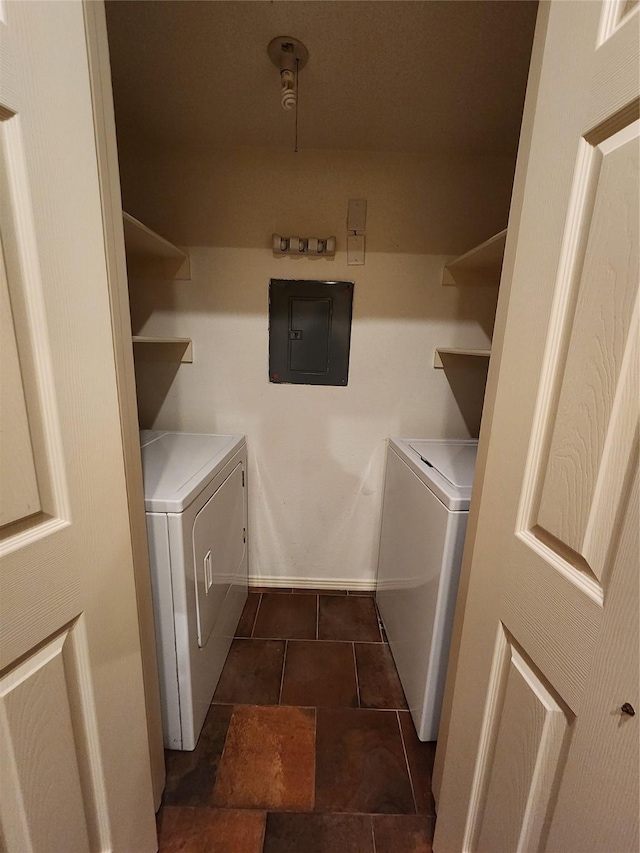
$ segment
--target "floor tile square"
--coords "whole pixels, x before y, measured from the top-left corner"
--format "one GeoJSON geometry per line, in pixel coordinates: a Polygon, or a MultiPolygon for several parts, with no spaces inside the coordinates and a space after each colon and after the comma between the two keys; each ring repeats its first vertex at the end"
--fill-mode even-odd
{"type": "Polygon", "coordinates": [[[261,705],[278,704],[279,700],[285,644],[282,640],[234,639],[232,644],[213,698],[213,703],[240,704],[257,704],[261,705]]]}
{"type": "Polygon", "coordinates": [[[287,645],[282,691],[280,701],[280,705],[346,707],[358,707],[358,697],[352,643],[309,641],[289,641],[287,645]]]}
{"type": "Polygon", "coordinates": [[[315,710],[290,707],[241,706],[235,709],[229,727],[224,753],[219,767],[213,795],[213,804],[218,807],[298,811],[312,811],[314,803],[315,710]]]}
{"type": "Polygon", "coordinates": [[[432,777],[436,746],[436,742],[421,742],[418,737],[409,711],[399,711],[398,716],[400,721],[402,734],[414,790],[416,809],[419,814],[435,815],[435,804],[432,792],[432,777]]]}
{"type": "Polygon", "coordinates": [[[264,844],[265,812],[220,810],[188,807],[163,807],[158,817],[159,853],[209,853],[214,850],[218,853],[261,853],[264,844]]]}
{"type": "Polygon", "coordinates": [[[305,595],[293,594],[287,595],[264,593],[262,597],[253,633],[253,637],[258,637],[282,639],[315,639],[317,622],[317,598],[313,595],[305,595]]]}
{"type": "Polygon", "coordinates": [[[355,643],[355,650],[360,700],[360,706],[364,708],[385,709],[406,709],[407,707],[402,687],[389,646],[381,643],[355,643]]]}
{"type": "Polygon", "coordinates": [[[400,813],[416,813],[396,712],[387,711],[319,708],[317,712],[316,756],[316,811],[327,812],[400,813]]]}
{"type": "Polygon", "coordinates": [[[185,806],[209,806],[233,708],[228,706],[212,706],[209,710],[195,750],[191,751],[165,751],[166,781],[163,801],[166,805],[185,806]]]}
{"type": "Polygon", "coordinates": [[[247,638],[251,637],[257,611],[260,600],[260,593],[249,592],[248,596],[235,633],[235,637],[242,637],[247,638]]]}
{"type": "Polygon", "coordinates": [[[322,640],[342,640],[360,642],[381,642],[376,609],[373,598],[361,596],[333,596],[319,595],[319,609],[318,638],[322,640]]]}
{"type": "Polygon", "coordinates": [[[434,819],[423,815],[404,816],[390,815],[374,815],[372,818],[376,853],[432,853],[432,843],[434,827],[434,819]]]}
{"type": "Polygon", "coordinates": [[[361,815],[268,813],[264,847],[264,853],[329,853],[374,853],[371,823],[370,817],[361,815]]]}

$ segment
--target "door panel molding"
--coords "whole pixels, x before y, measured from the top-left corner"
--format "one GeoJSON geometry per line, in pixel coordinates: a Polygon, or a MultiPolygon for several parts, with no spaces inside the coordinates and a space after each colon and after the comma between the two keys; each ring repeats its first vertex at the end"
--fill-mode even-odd
{"type": "Polygon", "coordinates": [[[64,528],[70,523],[70,508],[59,416],[58,412],[37,242],[20,116],[5,106],[4,119],[0,121],[0,231],[29,431],[32,456],[40,501],[39,511],[24,519],[18,519],[0,530],[0,557],[27,546],[64,528]]]}
{"type": "Polygon", "coordinates": [[[3,492],[0,503],[0,531],[42,511],[32,447],[14,323],[8,286],[2,243],[0,238],[0,434],[2,438],[2,455],[0,461],[0,480],[6,484],[11,484],[11,489],[3,492]]]}
{"type": "Polygon", "coordinates": [[[502,624],[498,626],[488,692],[486,699],[479,747],[475,767],[463,844],[463,853],[507,849],[522,853],[541,849],[548,814],[553,805],[556,786],[553,781],[561,774],[567,752],[574,716],[538,669],[502,624]],[[509,826],[512,836],[508,840],[500,833],[509,826]],[[523,787],[521,777],[524,773],[528,783],[523,787]],[[504,790],[510,791],[507,800],[504,796],[504,790]]]}
{"type": "Polygon", "coordinates": [[[0,819],[7,849],[23,850],[27,853],[45,849],[73,851],[106,850],[111,846],[105,786],[100,752],[86,633],[84,622],[81,616],[67,629],[46,641],[38,649],[5,672],[0,679],[0,728],[2,732],[3,804],[0,808],[0,819]]]}
{"type": "Polygon", "coordinates": [[[498,709],[502,707],[506,685],[506,675],[509,665],[509,641],[504,626],[500,624],[497,631],[481,728],[470,794],[462,846],[462,853],[469,853],[476,849],[483,809],[486,800],[490,766],[498,735],[498,709]]]}
{"type": "Polygon", "coordinates": [[[624,510],[619,538],[611,556],[612,568],[607,594],[608,604],[586,691],[589,698],[581,714],[576,720],[566,767],[560,784],[556,809],[547,847],[548,851],[597,851],[603,853],[614,851],[637,851],[639,847],[638,804],[640,796],[637,758],[640,753],[640,736],[637,716],[630,717],[620,713],[621,703],[631,701],[638,710],[638,675],[640,669],[638,635],[640,588],[640,549],[638,520],[640,516],[638,446],[637,441],[625,486],[624,510]],[[620,816],[617,820],[606,819],[612,813],[620,816]]]}
{"type": "Polygon", "coordinates": [[[626,23],[626,18],[632,14],[638,12],[638,0],[612,0],[612,2],[603,4],[601,19],[598,35],[597,46],[601,47],[604,43],[610,39],[620,26],[626,23]]]}
{"type": "MultiPolygon", "coordinates": [[[[602,490],[597,488],[603,476],[603,463],[617,461],[626,469],[626,459],[606,453],[612,429],[612,416],[616,407],[619,419],[627,420],[628,412],[615,405],[620,389],[621,374],[632,328],[639,271],[637,267],[638,215],[639,200],[634,175],[638,173],[637,133],[640,122],[636,122],[598,147],[595,194],[589,215],[581,216],[581,232],[576,242],[579,253],[574,264],[575,310],[561,317],[563,348],[567,353],[561,368],[553,357],[546,370],[558,377],[559,392],[556,401],[541,414],[550,421],[550,438],[544,457],[546,470],[541,482],[537,523],[583,558],[598,582],[602,581],[603,564],[592,562],[586,538],[588,530],[600,522],[598,510],[608,512],[601,504],[602,490]],[[611,209],[628,212],[614,219],[610,216],[611,209]]],[[[621,478],[617,470],[608,479],[612,482],[621,478]]]]}
{"type": "MultiPolygon", "coordinates": [[[[595,149],[581,139],[577,152],[575,169],[562,242],[536,404],[532,423],[530,444],[523,474],[522,494],[516,521],[516,535],[533,548],[532,539],[539,539],[536,533],[545,472],[545,463],[549,455],[552,429],[551,414],[556,408],[561,389],[558,376],[562,375],[570,341],[566,331],[576,309],[581,271],[581,260],[585,254],[588,228],[584,225],[592,218],[599,167],[595,149]]],[[[596,579],[584,570],[583,564],[556,553],[556,568],[591,597],[601,597],[596,579]]],[[[545,545],[546,552],[555,550],[545,545]]]]}
{"type": "MultiPolygon", "coordinates": [[[[600,43],[594,57],[593,77],[591,83],[592,96],[588,105],[585,137],[589,137],[598,127],[607,128],[610,123],[629,122],[638,117],[638,67],[640,63],[640,46],[638,42],[638,23],[635,19],[638,14],[637,8],[632,14],[619,15],[617,24],[609,34],[603,31],[604,40],[600,43]]],[[[605,7],[616,5],[603,0],[603,16],[607,14],[605,7]]]]}
{"type": "Polygon", "coordinates": [[[580,588],[563,574],[549,568],[544,559],[540,559],[541,552],[522,545],[513,552],[502,598],[502,618],[506,627],[514,636],[535,663],[546,675],[564,701],[574,712],[578,712],[602,618],[602,602],[585,595],[580,588]]]}
{"type": "Polygon", "coordinates": [[[508,645],[508,665],[501,670],[506,682],[502,689],[503,699],[497,731],[495,751],[487,786],[487,800],[484,808],[477,849],[489,853],[501,849],[508,849],[518,853],[535,853],[544,847],[544,836],[548,816],[554,805],[556,790],[555,781],[562,772],[574,717],[563,705],[541,674],[511,640],[508,645]],[[505,825],[510,836],[504,834],[505,825]]]}

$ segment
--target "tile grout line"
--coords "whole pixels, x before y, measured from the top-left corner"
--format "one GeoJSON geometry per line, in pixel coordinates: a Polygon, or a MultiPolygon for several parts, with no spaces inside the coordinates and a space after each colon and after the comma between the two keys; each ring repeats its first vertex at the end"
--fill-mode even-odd
{"type": "Polygon", "coordinates": [[[263,595],[266,593],[270,593],[274,595],[312,595],[322,595],[341,596],[345,598],[350,595],[356,598],[375,598],[375,589],[361,591],[359,590],[351,590],[335,589],[331,586],[324,590],[320,587],[300,587],[260,586],[250,586],[246,588],[255,595],[263,595]]]}
{"type": "Polygon", "coordinates": [[[313,709],[314,727],[314,738],[313,761],[313,811],[315,814],[316,804],[316,799],[317,787],[316,783],[317,777],[317,754],[318,750],[317,739],[317,715],[318,709],[314,707],[313,709]]]}
{"type": "Polygon", "coordinates": [[[361,702],[359,681],[357,661],[356,653],[355,648],[355,642],[352,642],[353,653],[354,663],[356,682],[357,694],[358,704],[358,708],[361,709],[362,707],[361,702]]]}
{"type": "Polygon", "coordinates": [[[371,707],[357,707],[346,705],[325,705],[291,704],[270,703],[240,702],[228,702],[215,702],[209,707],[216,707],[216,708],[233,706],[234,708],[245,707],[274,707],[299,708],[311,710],[320,709],[325,709],[355,711],[359,710],[379,713],[392,714],[407,712],[406,709],[371,707]]]}
{"type": "MultiPolygon", "coordinates": [[[[260,851],[264,853],[264,849],[266,841],[267,826],[268,814],[268,810],[264,810],[264,820],[262,838],[262,842],[260,847],[260,851]]],[[[375,853],[375,849],[374,852],[375,853]]]]}
{"type": "Polygon", "coordinates": [[[289,639],[284,639],[285,645],[283,656],[282,670],[280,687],[278,701],[277,705],[281,707],[281,703],[283,688],[285,673],[286,658],[287,654],[289,639]]]}
{"type": "MultiPolygon", "coordinates": [[[[228,806],[192,805],[163,804],[161,808],[185,809],[212,812],[235,812],[259,813],[283,815],[301,814],[307,816],[319,816],[330,815],[340,817],[344,816],[353,817],[368,817],[372,818],[383,817],[416,817],[416,815],[399,812],[377,812],[355,811],[337,811],[333,810],[321,812],[309,811],[302,812],[273,807],[244,807],[232,805],[228,806]]],[[[427,819],[436,817],[428,814],[419,814],[418,817],[427,819]]],[[[312,708],[308,710],[316,710],[312,708]]]]}
{"type": "Polygon", "coordinates": [[[414,803],[415,813],[419,814],[417,806],[417,802],[415,794],[415,790],[411,770],[409,763],[407,750],[405,744],[404,735],[399,715],[400,711],[396,710],[396,714],[404,755],[414,803]]]}
{"type": "Polygon", "coordinates": [[[316,608],[316,626],[315,639],[319,641],[319,602],[320,596],[318,593],[316,596],[317,605],[316,608]]]}
{"type": "Polygon", "coordinates": [[[373,815],[370,815],[371,831],[373,849],[373,853],[377,853],[376,852],[375,831],[374,830],[373,815]]]}
{"type": "Polygon", "coordinates": [[[367,591],[366,592],[343,590],[315,588],[289,588],[285,589],[278,587],[260,587],[248,586],[248,592],[252,594],[305,595],[325,595],[333,597],[344,597],[371,598],[375,599],[375,590],[367,591]]]}
{"type": "MultiPolygon", "coordinates": [[[[229,732],[236,708],[236,706],[232,705],[233,709],[229,718],[229,721],[225,732],[224,741],[219,760],[215,772],[215,777],[212,790],[211,788],[211,798],[213,798],[218,780],[219,771],[222,767],[227,745],[229,732]]],[[[164,798],[164,791],[163,796],[164,798]]]]}
{"type": "Polygon", "coordinates": [[[313,588],[288,588],[284,589],[279,587],[266,587],[265,588],[248,586],[248,591],[254,594],[315,595],[328,595],[334,597],[347,597],[351,595],[355,597],[366,597],[370,598],[374,597],[373,591],[364,593],[339,590],[328,588],[329,589],[313,588]]]}
{"type": "MultiPolygon", "coordinates": [[[[257,707],[274,708],[280,707],[287,708],[296,708],[314,711],[319,707],[324,708],[330,708],[335,706],[323,706],[301,705],[284,705],[280,706],[273,703],[268,704],[258,703],[234,703],[226,702],[224,703],[216,703],[215,707],[233,707],[234,709],[243,708],[253,708],[257,707]]],[[[352,708],[347,708],[347,710],[359,710],[352,708]]]]}
{"type": "Polygon", "coordinates": [[[253,638],[255,628],[257,621],[258,615],[262,601],[263,594],[259,592],[259,599],[258,604],[252,625],[251,631],[249,637],[249,638],[253,638]]]}
{"type": "Polygon", "coordinates": [[[380,636],[380,642],[385,643],[384,636],[385,638],[386,633],[382,619],[377,604],[375,597],[374,600],[374,608],[377,624],[378,632],[380,636]]]}
{"type": "MultiPolygon", "coordinates": [[[[386,643],[379,641],[364,640],[358,639],[354,641],[342,638],[319,639],[315,637],[310,638],[306,637],[290,637],[287,639],[295,640],[301,642],[339,643],[350,643],[355,642],[359,644],[362,644],[378,646],[387,645],[386,643]]],[[[235,639],[252,639],[259,640],[280,641],[286,638],[281,637],[264,636],[252,636],[250,637],[238,637],[235,639]]]]}

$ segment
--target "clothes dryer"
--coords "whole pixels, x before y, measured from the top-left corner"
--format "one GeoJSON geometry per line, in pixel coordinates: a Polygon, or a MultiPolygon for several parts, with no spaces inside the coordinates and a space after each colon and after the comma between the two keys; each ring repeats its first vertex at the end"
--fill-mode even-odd
{"type": "Polygon", "coordinates": [[[147,528],[150,558],[165,747],[170,749],[194,750],[247,597],[248,579],[247,536],[246,441],[243,435],[212,435],[162,431],[141,431],[141,443],[147,528]]]}
{"type": "Polygon", "coordinates": [[[376,600],[419,739],[424,741],[437,740],[453,619],[477,450],[477,440],[421,440],[390,438],[388,442],[378,571],[376,600]]]}

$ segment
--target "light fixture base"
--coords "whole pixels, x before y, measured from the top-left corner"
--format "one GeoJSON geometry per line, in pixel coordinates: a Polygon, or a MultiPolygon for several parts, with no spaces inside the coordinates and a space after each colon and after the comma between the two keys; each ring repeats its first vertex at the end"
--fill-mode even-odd
{"type": "Polygon", "coordinates": [[[309,58],[309,52],[303,43],[294,38],[287,36],[280,36],[272,39],[267,48],[270,59],[280,70],[286,66],[286,61],[292,57],[294,61],[297,60],[299,70],[303,69],[309,58]]]}

